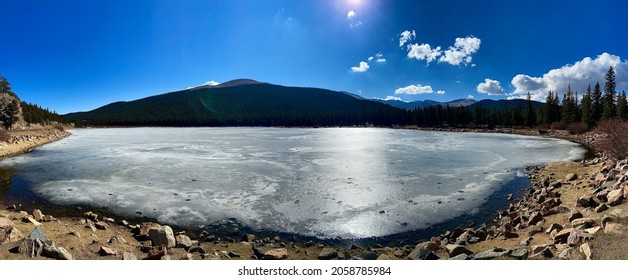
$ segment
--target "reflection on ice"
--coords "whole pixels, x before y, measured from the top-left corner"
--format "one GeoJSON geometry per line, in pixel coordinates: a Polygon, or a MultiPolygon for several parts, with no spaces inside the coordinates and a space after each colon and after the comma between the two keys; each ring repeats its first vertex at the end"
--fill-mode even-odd
{"type": "Polygon", "coordinates": [[[324,237],[359,237],[382,236],[422,228],[477,209],[500,185],[514,178],[524,166],[582,157],[583,151],[573,143],[559,140],[519,136],[433,132],[364,128],[295,129],[260,128],[135,128],[131,129],[92,129],[72,131],[74,136],[40,148],[34,152],[2,163],[13,167],[15,174],[29,182],[34,190],[55,204],[87,204],[106,207],[121,214],[132,215],[137,212],[165,223],[184,225],[207,224],[227,218],[235,218],[249,227],[324,237]]]}

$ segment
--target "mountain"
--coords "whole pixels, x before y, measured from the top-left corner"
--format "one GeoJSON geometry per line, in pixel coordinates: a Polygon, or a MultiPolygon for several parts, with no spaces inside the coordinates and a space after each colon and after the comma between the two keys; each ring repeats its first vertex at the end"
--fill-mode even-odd
{"type": "Polygon", "coordinates": [[[425,108],[435,106],[440,104],[441,106],[446,107],[448,106],[453,107],[468,106],[478,101],[471,99],[460,99],[454,100],[447,102],[440,102],[432,100],[416,101],[408,102],[396,100],[391,100],[373,99],[376,101],[396,107],[410,110],[416,108],[425,108]]]}
{"type": "Polygon", "coordinates": [[[216,85],[205,85],[184,90],[167,93],[127,102],[115,102],[91,111],[66,114],[65,119],[89,125],[144,126],[316,126],[361,125],[367,123],[382,125],[404,124],[406,119],[406,110],[362,98],[348,93],[316,88],[288,87],[246,79],[239,79],[216,85]]]}
{"type": "MultiPolygon", "coordinates": [[[[474,109],[476,107],[487,109],[495,109],[500,111],[506,108],[512,109],[520,105],[522,109],[525,109],[527,101],[524,99],[500,100],[494,100],[486,99],[477,102],[468,106],[470,110],[474,109]]],[[[544,103],[536,101],[531,101],[535,110],[544,105],[544,103]]]]}

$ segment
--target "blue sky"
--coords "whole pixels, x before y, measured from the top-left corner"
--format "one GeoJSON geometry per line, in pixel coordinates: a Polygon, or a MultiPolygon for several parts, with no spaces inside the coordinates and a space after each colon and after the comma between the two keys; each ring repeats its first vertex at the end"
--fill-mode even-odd
{"type": "Polygon", "coordinates": [[[178,90],[212,81],[223,82],[238,78],[248,78],[283,85],[318,87],[352,92],[368,98],[399,98],[407,101],[428,99],[444,101],[472,96],[476,99],[495,99],[516,98],[529,91],[535,99],[544,100],[547,90],[565,91],[567,83],[582,93],[590,81],[603,81],[603,75],[610,65],[617,68],[618,90],[628,90],[628,5],[623,1],[397,1],[372,0],[260,1],[256,0],[194,1],[157,1],[3,0],[0,4],[0,35],[0,73],[12,83],[13,90],[23,99],[63,113],[93,109],[114,101],[127,100],[178,90]]]}

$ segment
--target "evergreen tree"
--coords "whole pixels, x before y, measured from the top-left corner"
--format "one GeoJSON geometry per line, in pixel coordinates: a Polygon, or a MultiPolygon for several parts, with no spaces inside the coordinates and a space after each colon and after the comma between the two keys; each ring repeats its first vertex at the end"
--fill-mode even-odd
{"type": "Polygon", "coordinates": [[[521,103],[517,103],[517,105],[514,109],[512,113],[511,120],[513,126],[521,126],[523,123],[523,117],[522,112],[521,103]]]}
{"type": "Polygon", "coordinates": [[[529,92],[528,91],[526,100],[525,117],[525,126],[529,127],[533,127],[536,123],[536,115],[533,106],[532,107],[531,96],[529,92]]]}
{"type": "Polygon", "coordinates": [[[617,119],[622,120],[628,120],[628,108],[627,99],[625,91],[621,91],[623,92],[618,96],[617,105],[617,119]]]}
{"type": "Polygon", "coordinates": [[[14,99],[13,101],[5,106],[0,113],[0,120],[6,130],[10,130],[13,125],[18,120],[19,106],[18,102],[14,99]]]}
{"type": "Polygon", "coordinates": [[[4,76],[0,75],[0,94],[3,93],[5,93],[15,97],[17,97],[15,93],[13,93],[9,82],[8,81],[4,76]]]}
{"type": "Polygon", "coordinates": [[[605,78],[606,80],[603,101],[602,120],[608,120],[613,118],[616,116],[615,97],[615,90],[616,86],[615,77],[615,73],[612,65],[607,72],[605,78]]]}
{"type": "Polygon", "coordinates": [[[593,112],[591,94],[591,90],[590,85],[589,85],[585,94],[582,99],[581,106],[581,121],[585,123],[590,127],[594,126],[595,121],[593,117],[593,112]]]}
{"type": "Polygon", "coordinates": [[[602,94],[599,82],[596,82],[593,93],[591,98],[592,102],[592,112],[594,124],[601,120],[603,108],[602,98],[602,94]]]}

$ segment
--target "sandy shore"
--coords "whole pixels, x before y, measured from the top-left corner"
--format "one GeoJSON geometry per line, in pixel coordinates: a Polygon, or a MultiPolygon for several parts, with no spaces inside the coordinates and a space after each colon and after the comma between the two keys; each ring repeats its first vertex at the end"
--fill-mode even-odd
{"type": "Polygon", "coordinates": [[[35,129],[31,130],[21,130],[7,131],[12,138],[7,142],[0,142],[0,158],[5,158],[14,156],[29,152],[39,146],[67,137],[72,134],[66,131],[62,131],[55,129],[35,129]]]}
{"type": "Polygon", "coordinates": [[[466,228],[455,228],[417,244],[387,247],[375,244],[365,248],[356,244],[332,245],[328,242],[303,240],[295,236],[255,236],[240,229],[237,224],[225,224],[225,231],[179,232],[167,226],[147,222],[136,224],[103,216],[103,212],[83,210],[84,215],[71,217],[54,217],[47,215],[46,210],[21,209],[14,205],[1,205],[0,217],[0,259],[122,259],[351,259],[518,259],[628,259],[628,244],[623,241],[628,220],[628,204],[622,202],[628,195],[628,161],[614,161],[599,157],[578,162],[551,163],[544,167],[529,168],[528,172],[532,185],[521,199],[512,202],[509,208],[495,213],[494,223],[466,228]],[[39,254],[24,253],[30,240],[26,238],[37,226],[54,244],[45,245],[39,254]]]}

